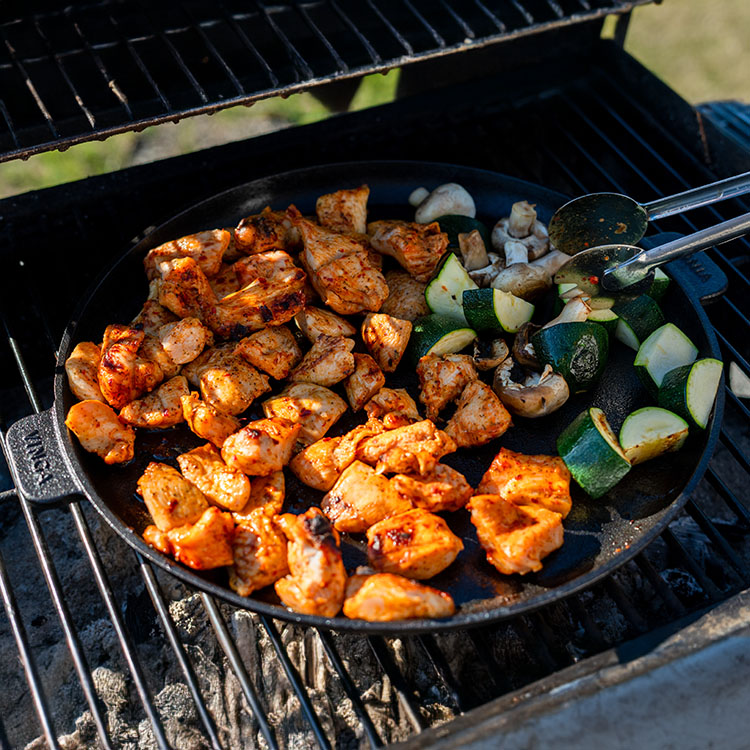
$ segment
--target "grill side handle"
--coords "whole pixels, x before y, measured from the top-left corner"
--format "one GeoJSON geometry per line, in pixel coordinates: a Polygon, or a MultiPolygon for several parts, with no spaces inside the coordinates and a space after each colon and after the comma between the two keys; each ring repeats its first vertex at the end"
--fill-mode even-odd
{"type": "Polygon", "coordinates": [[[57,503],[81,491],[64,457],[55,426],[54,408],[19,419],[9,429],[6,436],[7,457],[12,476],[18,490],[23,497],[33,502],[47,505],[57,503]]]}

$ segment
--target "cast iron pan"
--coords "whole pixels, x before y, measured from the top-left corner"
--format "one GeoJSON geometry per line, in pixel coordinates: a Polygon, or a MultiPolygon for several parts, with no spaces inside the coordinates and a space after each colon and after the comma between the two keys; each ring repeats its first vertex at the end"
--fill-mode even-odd
{"type": "MultiPolygon", "coordinates": [[[[453,565],[428,583],[451,593],[459,609],[454,617],[444,620],[417,620],[388,624],[294,614],[280,605],[271,587],[250,598],[239,597],[227,585],[224,570],[198,574],[147,546],[139,535],[151,519],[135,492],[136,482],[149,460],[173,462],[177,454],[203,443],[183,425],[167,431],[138,431],[136,458],[127,466],[108,467],[98,458],[83,451],[64,426],[65,415],[75,399],[68,388],[63,365],[75,343],[84,340],[100,341],[106,324],[132,320],[148,294],[141,260],[148,249],[165,241],[203,229],[236,225],[239,219],[269,206],[282,209],[293,203],[304,213],[313,213],[318,195],[367,182],[370,187],[369,218],[411,218],[408,196],[416,186],[434,187],[445,182],[461,182],[475,198],[478,217],[490,223],[507,214],[513,202],[524,198],[535,204],[543,222],[568,198],[535,185],[487,171],[440,164],[411,162],[363,162],[317,167],[256,180],[213,197],[169,220],[126,253],[93,287],[64,333],[59,351],[52,409],[14,424],[8,435],[15,478],[21,491],[32,500],[51,503],[80,492],[88,498],[117,533],[146,558],[190,584],[241,607],[278,618],[321,627],[381,633],[423,632],[478,626],[535,609],[588,586],[626,562],[650,542],[679,510],[707,467],[721,424],[723,388],[720,393],[709,430],[691,437],[681,451],[638,466],[607,495],[594,502],[573,485],[573,508],[565,523],[565,544],[545,560],[542,572],[525,576],[501,576],[487,562],[465,511],[445,515],[455,533],[463,539],[465,548],[453,565]]],[[[603,408],[616,431],[627,414],[650,402],[632,367],[633,351],[613,343],[608,368],[595,391],[573,397],[561,410],[541,420],[514,419],[515,424],[504,436],[486,446],[448,456],[445,462],[463,472],[474,487],[501,446],[527,453],[556,454],[555,438],[585,406],[594,405],[603,408]]],[[[663,305],[667,319],[678,324],[697,345],[701,356],[719,356],[716,340],[698,301],[687,294],[684,285],[672,284],[663,305]]],[[[295,513],[319,502],[323,494],[305,487],[287,470],[287,508],[295,513]]],[[[349,572],[367,560],[362,541],[344,539],[344,561],[349,572]]],[[[405,363],[387,384],[418,394],[413,367],[405,363]]],[[[351,428],[356,421],[349,414],[328,434],[338,434],[351,428]]],[[[539,309],[540,319],[549,319],[551,311],[539,309]]],[[[254,404],[248,417],[263,416],[254,404]]],[[[675,269],[672,276],[688,278],[681,269],[675,269]]]]}

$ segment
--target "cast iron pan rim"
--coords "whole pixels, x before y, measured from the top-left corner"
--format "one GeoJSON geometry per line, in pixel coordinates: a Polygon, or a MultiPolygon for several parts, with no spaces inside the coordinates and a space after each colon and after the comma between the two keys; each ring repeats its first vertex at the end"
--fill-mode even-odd
{"type": "MultiPolygon", "coordinates": [[[[321,169],[356,168],[376,171],[391,168],[444,169],[469,176],[481,176],[488,179],[500,178],[509,186],[518,185],[520,194],[538,195],[543,192],[564,204],[570,198],[538,185],[488,170],[436,162],[389,160],[332,163],[258,178],[205,199],[166,220],[105,269],[84,295],[63,334],[59,349],[54,386],[54,422],[57,440],[71,475],[81,487],[81,491],[117,534],[146,559],[195,588],[249,611],[294,623],[325,629],[388,635],[412,634],[456,630],[482,626],[520,614],[532,612],[554,601],[561,600],[586,588],[609,575],[636,555],[658,536],[683,507],[705,472],[718,439],[724,404],[724,389],[720,386],[706,443],[700,459],[681,493],[665,510],[660,520],[643,535],[601,566],[529,600],[478,612],[460,613],[444,620],[426,619],[398,621],[387,623],[348,619],[342,616],[331,618],[295,613],[281,606],[238,595],[230,589],[208,581],[147,545],[141,536],[125,525],[98,495],[78,461],[70,435],[64,424],[63,393],[65,386],[64,364],[79,321],[101,284],[130,255],[150,248],[149,240],[166,225],[179,220],[206,203],[221,202],[226,197],[269,178],[279,182],[290,177],[301,180],[308,174],[319,174],[321,169]]],[[[686,299],[694,309],[705,331],[712,356],[718,356],[718,343],[709,320],[699,303],[686,294],[686,299]]]]}

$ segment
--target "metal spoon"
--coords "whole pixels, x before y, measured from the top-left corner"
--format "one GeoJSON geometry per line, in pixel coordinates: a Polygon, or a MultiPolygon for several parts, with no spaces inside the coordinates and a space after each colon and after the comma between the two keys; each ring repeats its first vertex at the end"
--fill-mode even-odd
{"type": "Polygon", "coordinates": [[[588,248],[617,243],[633,245],[644,236],[649,221],[680,213],[750,192],[750,172],[739,175],[643,204],[639,203],[627,196],[615,193],[594,193],[571,200],[556,211],[548,225],[550,240],[557,249],[567,254],[574,255],[588,248]]]}
{"type": "Polygon", "coordinates": [[[628,294],[642,293],[648,286],[653,268],[676,258],[683,257],[712,246],[724,243],[750,232],[750,212],[646,251],[630,244],[614,244],[595,247],[577,254],[557,271],[554,278],[555,283],[574,283],[585,293],[596,297],[602,289],[616,292],[621,290],[628,294]]]}

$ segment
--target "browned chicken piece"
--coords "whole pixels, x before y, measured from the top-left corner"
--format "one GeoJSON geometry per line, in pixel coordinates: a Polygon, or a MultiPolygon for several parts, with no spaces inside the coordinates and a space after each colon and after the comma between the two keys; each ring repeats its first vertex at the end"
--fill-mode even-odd
{"type": "Polygon", "coordinates": [[[194,259],[190,258],[178,258],[174,260],[162,262],[162,278],[158,286],[158,303],[173,313],[179,318],[194,317],[215,330],[215,326],[217,299],[211,287],[208,279],[194,259]]]}
{"type": "Polygon", "coordinates": [[[333,460],[333,453],[342,438],[337,437],[333,438],[323,438],[304,449],[291,460],[289,467],[298,479],[306,485],[314,489],[326,492],[334,485],[340,474],[333,460]]]}
{"type": "Polygon", "coordinates": [[[230,242],[231,236],[228,231],[221,229],[215,229],[192,234],[163,244],[149,251],[144,260],[144,265],[147,277],[151,279],[158,277],[162,273],[163,263],[179,258],[191,258],[196,262],[206,276],[215,276],[219,271],[223,255],[230,242]]]}
{"type": "Polygon", "coordinates": [[[205,570],[233,564],[232,542],[234,531],[234,523],[229,513],[223,512],[213,506],[206,509],[196,523],[170,529],[167,533],[176,560],[196,570],[205,570]]]}
{"type": "Polygon", "coordinates": [[[229,511],[241,510],[247,505],[251,492],[251,483],[245,474],[226,465],[222,459],[219,451],[209,443],[177,456],[177,461],[183,476],[200,490],[209,502],[229,511]]]}
{"type": "Polygon", "coordinates": [[[517,505],[530,505],[542,507],[561,514],[564,519],[572,507],[570,492],[570,473],[562,459],[556,456],[534,455],[524,455],[502,447],[483,477],[477,491],[482,494],[497,494],[517,505]]]}
{"type": "Polygon", "coordinates": [[[303,334],[314,344],[318,337],[324,334],[331,336],[353,336],[356,332],[356,328],[343,318],[329,311],[309,305],[295,316],[295,321],[303,334]]]}
{"type": "Polygon", "coordinates": [[[68,412],[65,422],[66,426],[74,433],[85,450],[97,454],[108,464],[122,463],[134,458],[134,449],[135,433],[132,427],[123,423],[111,407],[97,400],[84,400],[73,405],[68,412]]]}
{"type": "MultiPolygon", "coordinates": [[[[216,276],[209,278],[209,283],[214,293],[217,300],[220,300],[226,296],[239,290],[241,285],[237,277],[233,264],[226,262],[223,262],[216,276]]],[[[225,253],[224,259],[226,260],[228,254],[225,253]]]]}
{"type": "Polygon", "coordinates": [[[140,395],[136,383],[136,360],[139,348],[145,336],[144,332],[128,325],[109,325],[105,330],[97,374],[97,379],[102,395],[112,407],[119,409],[140,395]]]}
{"type": "Polygon", "coordinates": [[[233,512],[233,517],[236,523],[242,525],[249,521],[254,514],[261,512],[270,517],[274,517],[281,513],[285,497],[285,479],[283,471],[277,471],[265,476],[252,478],[250,495],[244,507],[239,510],[233,512]]]}
{"type": "Polygon", "coordinates": [[[368,185],[363,185],[355,189],[344,189],[320,196],[316,203],[316,212],[319,223],[323,226],[336,232],[366,234],[367,202],[370,193],[368,185]]]}
{"type": "Polygon", "coordinates": [[[282,419],[274,418],[253,421],[226,439],[222,447],[222,457],[230,467],[234,467],[251,476],[264,476],[280,470],[289,462],[295,444],[302,426],[282,419]]]}
{"type": "Polygon", "coordinates": [[[456,450],[456,445],[449,435],[439,429],[428,419],[413,424],[388,431],[369,439],[360,445],[357,451],[357,458],[376,467],[376,472],[416,474],[424,475],[432,471],[443,456],[456,450]]]}
{"type": "Polygon", "coordinates": [[[361,443],[376,435],[383,433],[386,429],[378,419],[371,418],[364,424],[357,426],[342,436],[338,444],[333,451],[333,459],[336,469],[339,473],[356,460],[357,451],[361,443]]]}
{"type": "Polygon", "coordinates": [[[368,225],[367,230],[372,247],[381,253],[395,258],[404,269],[418,281],[425,282],[429,280],[446,250],[449,242],[448,235],[440,231],[439,223],[421,224],[395,220],[375,221],[368,225]]]}
{"type": "Polygon", "coordinates": [[[99,346],[92,342],[79,342],[65,362],[65,369],[70,389],[79,400],[97,400],[105,403],[98,381],[98,373],[101,350],[99,346]]]}
{"type": "Polygon", "coordinates": [[[345,469],[334,485],[321,502],[321,507],[338,531],[353,533],[361,533],[380,520],[410,510],[412,506],[396,494],[387,478],[375,472],[373,468],[360,461],[356,461],[345,469]]]}
{"type": "Polygon", "coordinates": [[[436,420],[440,412],[450,403],[459,397],[468,383],[478,379],[478,375],[473,360],[469,355],[451,354],[442,356],[429,354],[420,359],[416,370],[420,383],[420,401],[425,405],[427,410],[426,415],[428,419],[436,420]]]}
{"type": "Polygon", "coordinates": [[[137,354],[135,365],[134,378],[135,396],[136,398],[145,393],[150,391],[163,381],[177,375],[181,369],[179,365],[174,362],[164,349],[157,338],[146,335],[143,340],[137,354]]]}
{"type": "Polygon", "coordinates": [[[464,547],[463,543],[450,529],[443,519],[424,509],[417,508],[383,520],[370,527],[367,532],[368,546],[368,559],[373,568],[379,572],[399,574],[412,579],[423,580],[433,577],[449,566],[464,547]]]}
{"type": "Polygon", "coordinates": [[[174,551],[168,536],[167,532],[162,531],[152,524],[145,528],[142,535],[146,543],[164,554],[172,555],[174,551]]]}
{"type": "Polygon", "coordinates": [[[218,412],[210,406],[204,403],[197,394],[192,392],[181,398],[184,418],[191,430],[199,437],[209,441],[220,449],[227,437],[240,429],[240,421],[235,417],[218,412]]]}
{"type": "Polygon", "coordinates": [[[401,576],[387,573],[379,573],[372,575],[355,575],[350,577],[347,583],[343,612],[346,617],[376,622],[383,622],[419,618],[444,618],[455,614],[455,605],[450,595],[431,587],[410,580],[401,576]]]}
{"type": "Polygon", "coordinates": [[[444,464],[438,464],[433,471],[423,476],[399,474],[392,477],[391,481],[395,491],[403,498],[410,501],[414,506],[428,510],[434,513],[458,510],[466,505],[474,491],[462,473],[444,464]]]}
{"type": "Polygon", "coordinates": [[[511,416],[491,387],[479,380],[474,380],[466,387],[458,401],[456,411],[445,427],[445,431],[455,442],[458,447],[467,447],[483,445],[504,434],[511,425],[511,416]]]}
{"type": "Polygon", "coordinates": [[[376,418],[382,421],[386,429],[393,429],[406,426],[422,419],[418,411],[416,403],[409,395],[405,389],[393,389],[384,387],[366,403],[364,408],[368,418],[376,418]]]}
{"type": "Polygon", "coordinates": [[[241,289],[255,282],[284,277],[294,277],[299,276],[301,270],[290,255],[282,250],[276,250],[256,254],[244,257],[239,260],[232,266],[239,283],[241,289]]]}
{"type": "Polygon", "coordinates": [[[290,374],[289,379],[294,382],[314,383],[323,386],[328,386],[336,384],[351,374],[354,369],[354,357],[351,352],[354,346],[354,340],[340,336],[329,336],[325,334],[319,337],[297,367],[290,374]]]}
{"type": "Polygon", "coordinates": [[[424,295],[426,284],[415,279],[406,272],[399,270],[386,271],[385,277],[389,290],[389,295],[381,307],[379,312],[413,322],[416,318],[429,314],[430,310],[426,303],[424,295]]]}
{"type": "Polygon", "coordinates": [[[208,507],[208,503],[202,492],[172,467],[164,463],[150,462],[137,482],[137,492],[143,499],[155,524],[162,532],[196,522],[208,507]]]}
{"type": "Polygon", "coordinates": [[[285,379],[302,358],[302,352],[293,334],[286,326],[282,325],[266,328],[242,339],[234,351],[252,365],[265,372],[277,380],[285,379]]]}
{"type": "Polygon", "coordinates": [[[344,382],[344,388],[350,405],[353,411],[357,411],[364,407],[385,384],[385,377],[381,369],[372,357],[366,354],[353,353],[355,368],[353,372],[344,382]]]}
{"type": "MultiPolygon", "coordinates": [[[[162,326],[176,321],[178,317],[168,309],[164,307],[155,299],[147,299],[138,315],[132,320],[132,325],[143,330],[147,335],[158,336],[158,331],[162,326]]],[[[160,282],[151,282],[156,288],[157,297],[160,282]]]]}
{"type": "Polygon", "coordinates": [[[235,242],[238,249],[245,254],[251,254],[275,250],[292,250],[299,246],[301,239],[298,231],[283,211],[273,211],[267,206],[260,214],[249,216],[241,220],[234,232],[235,242]]]}
{"type": "Polygon", "coordinates": [[[290,206],[287,213],[293,224],[299,228],[305,248],[300,257],[308,271],[314,287],[325,303],[339,314],[352,314],[368,310],[377,311],[389,294],[382,272],[373,265],[368,249],[357,239],[322,228],[305,219],[294,206],[290,206]]]}
{"type": "Polygon", "coordinates": [[[288,562],[290,574],[275,583],[275,590],[284,605],[296,612],[333,618],[339,611],[343,603],[345,586],[347,578],[340,551],[338,535],[319,508],[313,507],[301,515],[283,514],[277,521],[289,541],[288,550],[288,562]]]}
{"type": "Polygon", "coordinates": [[[283,419],[295,424],[299,424],[301,428],[298,438],[298,443],[305,447],[321,439],[348,408],[342,398],[327,388],[309,383],[292,383],[277,395],[263,402],[263,410],[266,417],[283,419]]]}
{"type": "Polygon", "coordinates": [[[259,509],[250,513],[243,523],[235,528],[232,548],[234,561],[229,570],[229,586],[241,596],[248,596],[255,591],[275,583],[289,572],[287,557],[287,539],[274,519],[259,509]]]}
{"type": "Polygon", "coordinates": [[[371,313],[366,316],[361,328],[362,338],[368,350],[382,370],[389,373],[395,371],[407,347],[412,329],[411,322],[380,313],[371,313]]]}
{"type": "Polygon", "coordinates": [[[217,352],[224,352],[230,354],[235,351],[236,344],[232,343],[225,343],[205,350],[196,358],[182,367],[181,374],[186,377],[189,383],[197,389],[200,385],[200,378],[203,372],[207,369],[212,358],[217,355],[217,352]]]}
{"type": "Polygon", "coordinates": [[[124,406],[121,410],[119,415],[121,420],[136,427],[155,429],[162,429],[171,427],[184,421],[181,398],[188,395],[189,391],[187,381],[183,376],[175,376],[161,385],[151,393],[124,406]]]}
{"type": "Polygon", "coordinates": [[[523,574],[539,571],[542,567],[541,560],[563,544],[563,531],[561,515],[540,507],[530,506],[518,506],[498,495],[482,494],[473,496],[467,507],[471,513],[471,521],[476,528],[479,541],[486,552],[488,561],[503,574],[523,574]]]}
{"type": "Polygon", "coordinates": [[[165,324],[158,331],[158,338],[164,350],[175,364],[181,365],[186,364],[194,360],[205,348],[213,345],[214,339],[212,332],[197,319],[188,317],[175,322],[165,324]]]}

